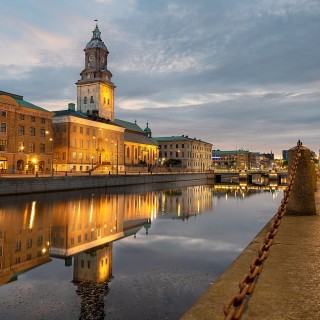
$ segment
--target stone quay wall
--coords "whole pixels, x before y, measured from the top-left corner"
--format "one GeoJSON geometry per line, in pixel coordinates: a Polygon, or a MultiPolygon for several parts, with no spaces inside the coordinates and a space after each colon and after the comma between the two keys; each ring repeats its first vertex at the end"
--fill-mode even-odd
{"type": "Polygon", "coordinates": [[[3,177],[0,178],[0,196],[8,195],[12,195],[33,193],[50,192],[68,190],[112,187],[125,186],[140,184],[163,183],[196,180],[202,180],[207,179],[207,173],[190,173],[188,174],[152,174],[130,175],[103,175],[69,176],[39,177],[27,177],[23,178],[3,177]]]}

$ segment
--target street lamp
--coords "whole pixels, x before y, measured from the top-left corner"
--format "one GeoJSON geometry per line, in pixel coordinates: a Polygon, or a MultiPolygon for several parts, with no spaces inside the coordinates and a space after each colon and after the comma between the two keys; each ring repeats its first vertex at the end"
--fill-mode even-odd
{"type": "Polygon", "coordinates": [[[119,166],[118,159],[119,161],[118,146],[118,140],[116,140],[116,174],[118,175],[119,170],[118,169],[118,164],[119,166]]]}
{"type": "Polygon", "coordinates": [[[54,172],[54,166],[53,162],[54,158],[54,154],[53,150],[54,152],[53,145],[53,138],[48,139],[51,141],[51,175],[53,178],[54,172]]]}

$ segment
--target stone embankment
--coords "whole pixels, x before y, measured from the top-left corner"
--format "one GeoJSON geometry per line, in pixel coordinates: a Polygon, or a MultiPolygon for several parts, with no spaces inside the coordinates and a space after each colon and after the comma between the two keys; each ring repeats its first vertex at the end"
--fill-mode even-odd
{"type": "MultiPolygon", "coordinates": [[[[320,320],[320,273],[319,269],[320,259],[320,180],[316,181],[316,172],[310,158],[310,150],[302,146],[298,153],[299,161],[287,208],[287,212],[282,219],[267,258],[264,262],[262,271],[258,277],[253,292],[248,297],[247,303],[240,320],[284,320],[288,319],[295,320],[307,319],[312,320],[320,320]]],[[[180,320],[226,320],[223,310],[227,302],[239,292],[239,283],[245,275],[250,273],[250,264],[257,256],[258,250],[265,241],[266,234],[273,222],[274,217],[266,226],[252,241],[231,265],[183,316],[180,320]]],[[[289,158],[289,168],[295,150],[290,149],[289,158]]]]}
{"type": "Polygon", "coordinates": [[[3,174],[0,180],[0,195],[12,195],[43,192],[50,192],[68,190],[86,189],[93,188],[100,188],[126,186],[141,184],[164,183],[207,179],[207,174],[203,173],[173,174],[146,174],[124,175],[85,175],[53,176],[55,177],[47,176],[30,177],[26,176],[17,177],[9,176],[5,177],[3,174]]]}

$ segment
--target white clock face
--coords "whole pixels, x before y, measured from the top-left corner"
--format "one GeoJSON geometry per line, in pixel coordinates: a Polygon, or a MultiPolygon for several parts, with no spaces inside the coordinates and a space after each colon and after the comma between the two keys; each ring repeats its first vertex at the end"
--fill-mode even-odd
{"type": "Polygon", "coordinates": [[[93,55],[89,55],[89,59],[88,57],[89,62],[92,62],[93,60],[93,55]]]}

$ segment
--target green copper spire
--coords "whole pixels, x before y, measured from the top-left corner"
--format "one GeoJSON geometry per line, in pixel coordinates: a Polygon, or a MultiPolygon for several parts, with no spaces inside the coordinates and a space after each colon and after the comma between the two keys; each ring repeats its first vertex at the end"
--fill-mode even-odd
{"type": "Polygon", "coordinates": [[[100,39],[101,41],[101,36],[100,38],[101,33],[99,29],[97,23],[96,26],[94,30],[93,31],[92,41],[94,39],[100,39]]]}

